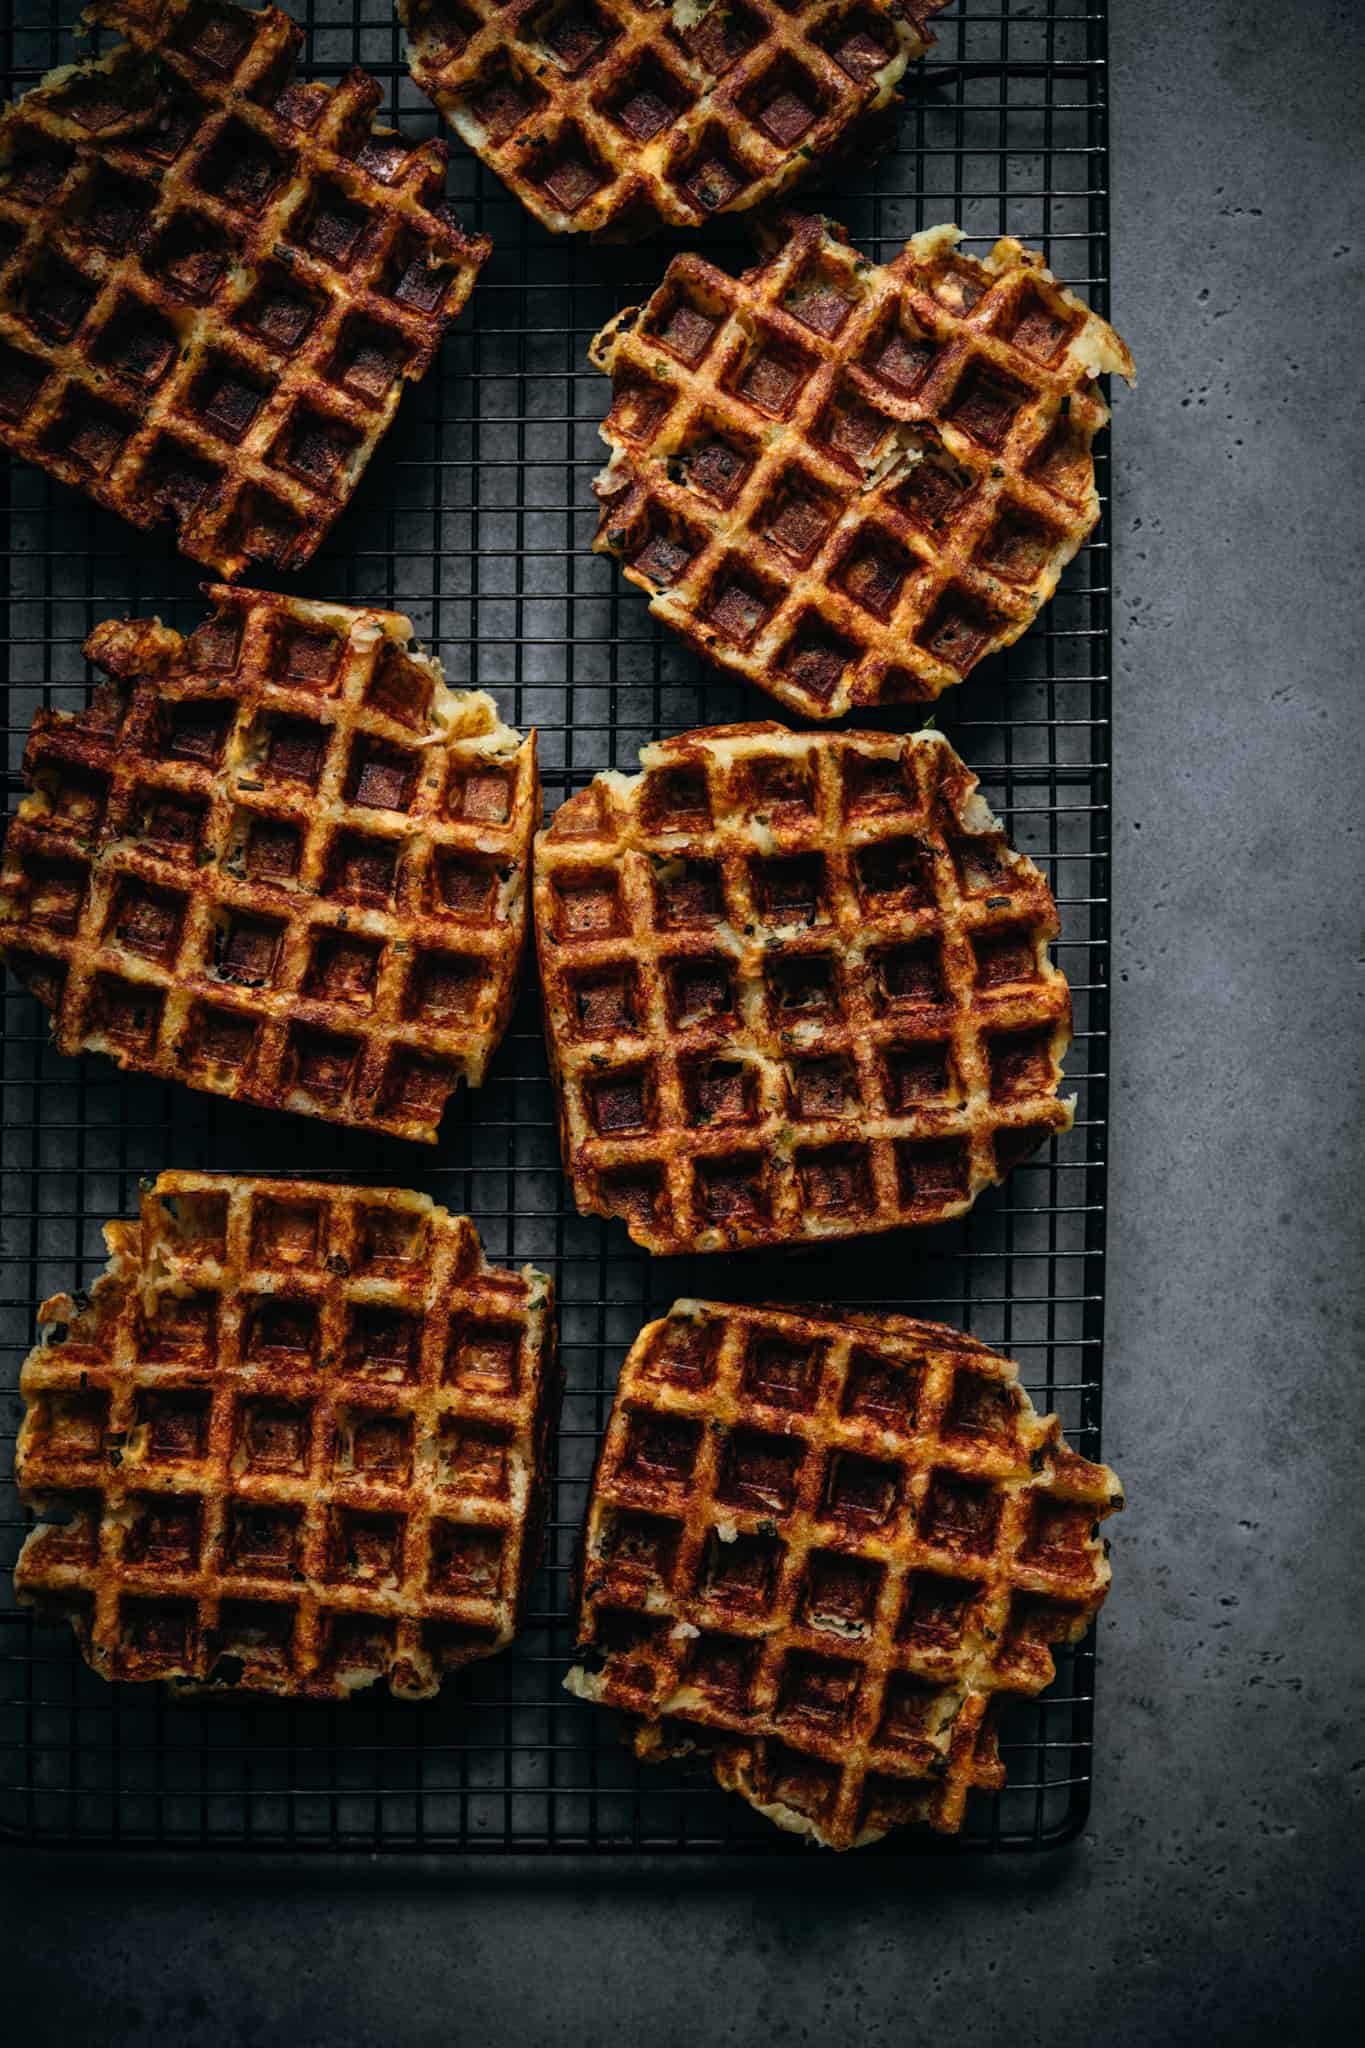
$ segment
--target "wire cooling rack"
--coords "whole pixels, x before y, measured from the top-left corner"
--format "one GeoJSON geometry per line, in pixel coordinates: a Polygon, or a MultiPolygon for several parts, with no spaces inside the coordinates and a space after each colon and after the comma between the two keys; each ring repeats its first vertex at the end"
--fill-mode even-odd
{"type": "MultiPolygon", "coordinates": [[[[1103,523],[1031,633],[941,702],[938,718],[1013,834],[1053,880],[1077,1022],[1067,1075],[1079,1098],[1074,1131],[1022,1167],[958,1226],[830,1250],[812,1274],[810,1252],[654,1261],[629,1245],[622,1225],[577,1217],[562,1177],[534,989],[528,991],[483,1092],[452,1107],[434,1152],[241,1107],[51,1052],[38,1004],[7,982],[0,1056],[0,1829],[42,1843],[488,1852],[622,1851],[791,1853],[792,1843],[738,1801],[669,1769],[637,1767],[606,1716],[561,1692],[572,1639],[566,1595],[588,1477],[620,1361],[639,1327],[681,1294],[829,1299],[955,1320],[1019,1359],[1027,1387],[1087,1456],[1099,1453],[1106,1173],[1109,880],[1110,551],[1103,523]],[[135,1212],[138,1177],[169,1166],[288,1172],[418,1187],[475,1218],[494,1260],[547,1266],[557,1277],[567,1381],[549,1537],[521,1639],[425,1704],[182,1704],[89,1674],[65,1632],[14,1607],[8,1576],[26,1524],[12,1485],[18,1370],[43,1296],[91,1280],[103,1263],[102,1221],[135,1212]]],[[[490,231],[496,251],[436,368],[405,405],[326,550],[290,588],[404,609],[454,681],[492,688],[507,719],[539,728],[548,809],[608,765],[633,769],[639,744],[695,724],[768,714],[766,699],[706,674],[590,546],[607,384],[586,365],[588,339],[613,312],[648,295],[677,244],[666,237],[623,252],[549,236],[457,142],[449,189],[466,226],[490,231]]],[[[810,188],[872,257],[889,257],[915,229],[955,218],[979,249],[1005,230],[1044,250],[1057,275],[1109,311],[1105,14],[1102,0],[957,0],[937,25],[937,50],[908,81],[897,146],[874,169],[810,188]]],[[[33,712],[85,701],[81,640],[105,616],[157,613],[187,631],[204,612],[194,567],[28,467],[9,463],[0,479],[7,600],[0,608],[11,810],[33,712]]],[[[1091,1779],[1094,1655],[1090,1642],[1060,1654],[1057,1683],[1005,1722],[1009,1789],[973,1808],[958,1846],[1032,1850],[1069,1839],[1086,1817],[1091,1779]]],[[[357,62],[379,77],[405,130],[429,135],[437,117],[407,78],[391,0],[297,0],[305,74],[332,79],[357,62]]],[[[7,95],[88,48],[69,33],[81,0],[12,0],[0,40],[7,95]]],[[[721,261],[744,260],[743,224],[719,223],[700,240],[721,261]]],[[[1107,505],[1106,437],[1098,478],[1107,505]]]]}

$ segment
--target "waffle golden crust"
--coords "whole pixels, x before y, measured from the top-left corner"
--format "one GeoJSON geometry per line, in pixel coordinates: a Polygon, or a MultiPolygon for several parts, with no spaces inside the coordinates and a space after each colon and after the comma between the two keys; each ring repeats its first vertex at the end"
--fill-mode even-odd
{"type": "Polygon", "coordinates": [[[549,1279],[527,1266],[518,1274],[489,1266],[472,1223],[411,1192],[168,1171],[144,1187],[140,1219],[106,1226],[110,1263],[88,1298],[54,1297],[39,1312],[44,1338],[23,1365],[16,1477],[23,1499],[44,1517],[26,1540],[14,1574],[19,1599],[72,1622],[87,1661],[102,1675],[333,1699],[383,1679],[400,1698],[431,1696],[444,1675],[511,1642],[539,1551],[547,1499],[548,1441],[560,1394],[549,1279]]]}
{"type": "Polygon", "coordinates": [[[983,262],[957,253],[961,230],[942,226],[914,237],[892,263],[874,267],[854,252],[841,229],[820,218],[785,218],[760,265],[735,280],[698,256],[676,257],[649,304],[620,313],[593,341],[590,360],[613,379],[613,402],[601,431],[614,453],[595,486],[603,505],[595,549],[615,555],[659,616],[703,655],[813,719],[834,718],[857,706],[934,698],[1027,629],[1099,517],[1091,446],[1110,415],[1093,382],[1103,371],[1133,376],[1130,354],[1115,332],[1054,280],[1039,256],[1003,239],[983,262]]]}
{"type": "Polygon", "coordinates": [[[0,869],[0,958],[53,1012],[54,1041],[63,1052],[101,1051],[122,1065],[255,1103],[434,1143],[444,1104],[461,1081],[478,1086],[510,1017],[524,944],[530,843],[542,809],[534,743],[501,724],[490,696],[446,687],[438,663],[418,653],[404,616],[209,586],[216,610],[187,642],[157,622],[105,622],[84,650],[110,677],[83,714],[38,713],[24,757],[30,791],[11,824],[0,869]]]}
{"type": "Polygon", "coordinates": [[[293,81],[300,31],[275,7],[258,13],[210,0],[98,0],[85,17],[131,38],[104,59],[56,71],[0,118],[0,441],[142,528],[171,519],[183,553],[231,577],[252,560],[292,569],[308,559],[346,503],[397,408],[405,383],[423,376],[492,247],[485,237],[466,237],[442,197],[447,150],[437,141],[417,147],[370,120],[382,88],[356,69],[334,89],[293,81]]]}
{"type": "Polygon", "coordinates": [[[1071,1452],[1056,1417],[1040,1418],[1018,1382],[1016,1364],[950,1327],[898,1318],[684,1301],[640,1334],[623,1368],[586,1515],[577,1631],[584,1655],[565,1681],[570,1692],[632,1714],[636,1752],[647,1759],[702,1752],[720,1780],[781,1826],[840,1850],[861,1845],[910,1820],[957,1832],[969,1789],[1003,1786],[996,1717],[1002,1695],[1040,1693],[1055,1675],[1050,1645],[1080,1640],[1106,1595],[1111,1571],[1094,1524],[1124,1504],[1116,1474],[1071,1452]]]}
{"type": "Polygon", "coordinates": [[[413,76],[463,139],[550,230],[629,240],[662,224],[694,227],[715,213],[746,210],[784,191],[895,107],[904,70],[931,45],[925,24],[945,0],[657,0],[399,0],[413,76]]]}
{"type": "Polygon", "coordinates": [[[1055,1099],[1071,1025],[1068,985],[1047,954],[1058,929],[1055,901],[1039,869],[1009,846],[969,772],[940,735],[795,734],[772,722],[692,732],[642,750],[642,776],[604,775],[564,805],[535,843],[537,938],[564,1158],[581,1211],[624,1218],[633,1239],[656,1254],[853,1236],[957,1216],[1049,1134],[1070,1128],[1072,1104],[1055,1099]]]}

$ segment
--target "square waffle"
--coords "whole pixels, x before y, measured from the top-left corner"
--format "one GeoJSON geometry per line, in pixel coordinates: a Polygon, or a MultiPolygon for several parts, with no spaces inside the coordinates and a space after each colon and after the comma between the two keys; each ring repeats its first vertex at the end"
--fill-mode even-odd
{"type": "Polygon", "coordinates": [[[472,1223],[411,1192],[168,1171],[144,1186],[139,1220],[105,1227],[111,1261],[88,1298],[54,1297],[39,1312],[44,1338],[23,1364],[16,1483],[40,1516],[15,1566],[19,1599],[72,1624],[86,1659],[100,1675],[333,1699],[383,1679],[400,1698],[429,1697],[446,1674],[511,1642],[539,1551],[547,1501],[548,1441],[559,1399],[550,1280],[526,1266],[519,1274],[489,1266],[472,1223]]]}
{"type": "Polygon", "coordinates": [[[103,59],[56,71],[0,118],[0,441],[142,528],[172,520],[182,552],[230,577],[254,560],[292,569],[309,558],[348,499],[395,412],[405,383],[423,376],[491,249],[486,237],[466,237],[442,197],[447,150],[437,141],[417,147],[370,119],[382,88],[356,69],[334,89],[293,79],[300,31],[275,7],[257,13],[209,0],[100,0],[85,17],[131,38],[103,59]]]}
{"type": "Polygon", "coordinates": [[[1083,1637],[1108,1590],[1110,1568],[1095,1523],[1124,1504],[1116,1474],[1071,1452],[1056,1417],[1039,1418],[1011,1361],[950,1327],[905,1319],[684,1301],[641,1333],[624,1365],[588,1505],[580,1563],[579,1662],[565,1681],[570,1692],[633,1715],[636,1753],[648,1759],[703,1752],[720,1780],[781,1826],[840,1850],[871,1841],[904,1821],[957,1832],[969,1789],[1004,1785],[997,1740],[1001,1696],[1039,1694],[1055,1675],[1050,1645],[1083,1637]]]}
{"type": "Polygon", "coordinates": [[[1130,354],[1113,330],[1054,280],[1039,256],[1006,239],[982,262],[957,252],[961,230],[943,226],[913,237],[891,263],[876,267],[854,252],[841,229],[820,218],[786,218],[759,266],[734,279],[697,255],[677,256],[648,304],[622,312],[592,342],[590,360],[613,380],[613,402],[600,431],[614,452],[594,487],[603,503],[595,549],[615,555],[659,616],[703,655],[813,719],[833,718],[856,706],[933,699],[1027,629],[1099,517],[1091,443],[1110,415],[1093,382],[1103,371],[1133,376],[1130,354]]]}
{"type": "Polygon", "coordinates": [[[1069,989],[1047,952],[1058,931],[1056,905],[1041,871],[1009,845],[970,773],[940,735],[800,734],[769,723],[694,731],[642,750],[642,776],[604,775],[561,807],[535,844],[537,938],[565,1164],[581,1211],[624,1218],[633,1239],[656,1254],[832,1239],[955,1217],[1050,1134],[1070,1128],[1072,1104],[1055,1099],[1070,1031],[1069,989]]]}
{"type": "Polygon", "coordinates": [[[85,654],[110,675],[83,714],[37,713],[23,763],[31,789],[11,823],[0,868],[0,958],[53,1012],[54,1042],[63,1052],[102,1051],[121,1065],[243,1100],[434,1143],[443,1106],[461,1080],[478,1086],[510,1017],[524,944],[530,846],[541,808],[535,741],[507,728],[486,693],[448,689],[437,663],[417,652],[406,617],[220,586],[207,590],[217,609],[187,642],[157,622],[105,622],[86,643],[85,654]]]}
{"type": "Polygon", "coordinates": [[[932,44],[925,25],[947,0],[670,0],[399,0],[413,76],[458,133],[548,229],[557,232],[595,231],[605,239],[630,239],[661,225],[696,226],[715,213],[748,209],[786,190],[826,158],[893,118],[903,72],[932,44]]]}

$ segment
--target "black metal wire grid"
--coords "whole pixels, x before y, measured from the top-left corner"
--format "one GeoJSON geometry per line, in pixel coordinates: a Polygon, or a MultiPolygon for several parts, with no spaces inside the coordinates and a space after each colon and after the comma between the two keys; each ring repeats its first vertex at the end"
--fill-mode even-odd
{"type": "MultiPolygon", "coordinates": [[[[941,704],[938,717],[1020,845],[1049,872],[1063,918],[1058,956],[1074,991],[1076,1127],[951,1227],[811,1255],[652,1260],[629,1245],[622,1226],[578,1217],[561,1175],[534,988],[528,990],[483,1092],[451,1108],[436,1152],[237,1106],[51,1052],[39,1005],[7,983],[0,1069],[0,1831],[47,1844],[508,1852],[790,1852],[791,1840],[710,1784],[634,1763],[608,1717],[561,1692],[572,1640],[566,1594],[589,1473],[619,1364],[639,1326],[681,1294],[829,1299],[955,1320],[1019,1358],[1029,1390],[1087,1456],[1099,1452],[1107,1123],[1110,610],[1107,449],[1098,470],[1106,517],[1035,629],[941,704]],[[476,1219],[491,1256],[556,1274],[567,1379],[547,1554],[518,1643],[418,1707],[362,1698],[344,1706],[168,1702],[159,1689],[106,1685],[85,1668],[68,1634],[15,1607],[8,1574],[27,1524],[12,1482],[19,1368],[45,1295],[90,1281],[103,1264],[102,1222],[135,1211],[138,1178],[171,1165],[332,1176],[419,1187],[476,1219]]],[[[606,385],[586,364],[586,343],[606,317],[651,291],[675,245],[666,238],[622,252],[550,236],[456,143],[449,188],[465,224],[490,231],[496,251],[438,365],[405,407],[325,552],[291,588],[403,608],[454,680],[491,688],[510,721],[539,727],[548,810],[606,766],[633,768],[640,744],[694,724],[767,714],[766,699],[704,672],[590,547],[606,385]]],[[[1105,0],[955,0],[907,94],[896,150],[812,194],[872,256],[888,256],[916,229],[955,218],[979,247],[1007,231],[1044,250],[1057,275],[1109,311],[1105,0]]],[[[29,468],[8,462],[0,479],[6,579],[0,643],[7,693],[8,808],[17,803],[23,742],[37,707],[84,702],[83,636],[104,616],[157,612],[187,631],[204,610],[192,565],[29,468]]],[[[974,1805],[956,1848],[1039,1849],[1074,1836],[1090,1805],[1094,1640],[1062,1654],[1050,1693],[1014,1708],[1005,1728],[1006,1792],[974,1805]]],[[[304,74],[330,79],[357,62],[379,77],[408,132],[433,133],[437,117],[406,76],[391,0],[299,0],[304,74]]],[[[15,0],[0,40],[7,94],[90,47],[70,35],[80,0],[15,0]]],[[[718,260],[745,259],[743,224],[720,223],[702,239],[718,260]]]]}

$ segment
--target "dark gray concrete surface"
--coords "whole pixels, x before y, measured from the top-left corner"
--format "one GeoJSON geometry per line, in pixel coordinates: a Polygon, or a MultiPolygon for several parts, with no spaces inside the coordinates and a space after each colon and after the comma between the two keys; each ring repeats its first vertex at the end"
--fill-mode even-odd
{"type": "Polygon", "coordinates": [[[1132,1508],[1115,1536],[1120,1587],[1103,1623],[1097,1796],[1085,1839],[1052,1858],[925,1864],[894,1892],[880,1873],[819,1861],[747,1875],[271,1865],[269,1873],[10,1862],[0,1914],[4,2011],[24,2043],[446,2042],[732,2044],[938,2040],[1275,2043],[1330,2040],[1365,1993],[1359,1946],[1365,1787],[1359,1584],[1360,1480],[1359,1304],[1360,424],[1362,22],[1350,0],[1114,0],[1115,304],[1141,367],[1140,393],[1120,401],[1116,447],[1119,620],[1116,1097],[1106,1450],[1127,1481],[1132,1508]]]}

